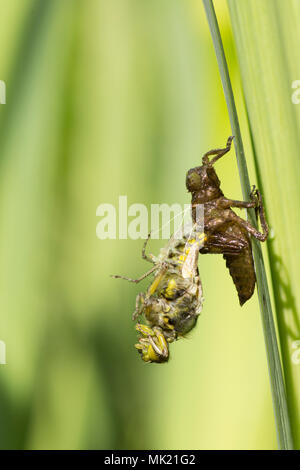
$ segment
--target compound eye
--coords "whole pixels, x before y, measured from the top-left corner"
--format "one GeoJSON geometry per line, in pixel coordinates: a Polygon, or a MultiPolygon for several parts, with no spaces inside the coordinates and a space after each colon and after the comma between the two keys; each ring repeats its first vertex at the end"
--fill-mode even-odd
{"type": "Polygon", "coordinates": [[[189,192],[192,192],[197,190],[200,189],[201,185],[201,178],[199,174],[196,170],[197,169],[192,169],[187,173],[186,180],[186,186],[189,192]]]}

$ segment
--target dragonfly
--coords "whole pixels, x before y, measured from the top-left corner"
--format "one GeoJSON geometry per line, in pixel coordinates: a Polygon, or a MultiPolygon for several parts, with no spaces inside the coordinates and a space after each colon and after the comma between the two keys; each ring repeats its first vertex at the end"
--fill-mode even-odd
{"type": "Polygon", "coordinates": [[[148,276],[153,275],[153,279],[146,292],[140,292],[136,298],[136,307],[131,319],[137,322],[135,327],[139,335],[139,339],[135,346],[144,362],[163,363],[168,361],[170,356],[169,344],[185,336],[195,327],[203,305],[203,291],[198,268],[199,251],[205,239],[205,235],[195,223],[191,230],[179,237],[175,234],[171,237],[167,244],[162,248],[157,256],[145,253],[150,234],[144,244],[142,251],[142,259],[154,265],[151,269],[137,279],[116,275],[111,277],[120,278],[135,283],[139,283],[148,276]],[[139,321],[143,315],[145,323],[139,321]]]}

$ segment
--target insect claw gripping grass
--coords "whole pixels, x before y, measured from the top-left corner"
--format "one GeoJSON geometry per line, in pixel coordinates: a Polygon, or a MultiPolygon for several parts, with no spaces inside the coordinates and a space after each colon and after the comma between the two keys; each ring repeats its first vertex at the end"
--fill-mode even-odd
{"type": "Polygon", "coordinates": [[[250,201],[239,201],[226,198],[220,188],[220,182],[213,165],[230,150],[233,136],[229,136],[226,147],[208,151],[202,158],[202,165],[189,170],[186,177],[186,186],[192,196],[193,222],[197,224],[195,207],[202,203],[204,207],[204,227],[205,237],[203,246],[200,250],[201,254],[213,253],[223,255],[238,293],[241,306],[253,295],[256,281],[251,242],[251,236],[261,241],[266,241],[269,231],[265,216],[261,195],[255,187],[250,194],[250,201]],[[263,233],[261,233],[248,222],[239,217],[231,208],[255,208],[259,215],[263,233]],[[209,156],[214,156],[210,161],[209,156]]]}

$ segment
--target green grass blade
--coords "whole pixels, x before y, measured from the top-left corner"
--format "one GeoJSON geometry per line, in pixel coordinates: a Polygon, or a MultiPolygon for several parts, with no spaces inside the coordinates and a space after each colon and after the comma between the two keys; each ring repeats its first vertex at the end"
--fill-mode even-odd
{"type": "Polygon", "coordinates": [[[299,242],[300,198],[300,172],[299,149],[300,106],[293,101],[293,94],[298,92],[291,85],[300,78],[299,36],[300,2],[293,0],[282,2],[275,0],[240,2],[229,0],[229,6],[240,68],[258,175],[263,183],[270,225],[274,228],[274,238],[268,246],[272,279],[283,365],[286,383],[287,397],[295,448],[300,449],[300,375],[299,356],[300,322],[300,296],[299,292],[300,274],[299,268],[300,254],[297,248],[299,242]]]}
{"type": "MultiPolygon", "coordinates": [[[[258,242],[254,241],[253,245],[253,249],[257,280],[258,293],[264,334],[270,378],[271,388],[277,433],[279,449],[292,449],[293,445],[288,412],[284,382],[273,317],[267,280],[261,248],[258,242]]],[[[208,21],[217,58],[226,101],[233,134],[235,137],[235,147],[243,195],[245,199],[249,199],[250,189],[250,184],[237,113],[235,105],[231,83],[219,29],[212,1],[210,0],[203,0],[208,21]]],[[[249,211],[249,218],[252,224],[256,226],[256,223],[253,211],[249,211]]]]}

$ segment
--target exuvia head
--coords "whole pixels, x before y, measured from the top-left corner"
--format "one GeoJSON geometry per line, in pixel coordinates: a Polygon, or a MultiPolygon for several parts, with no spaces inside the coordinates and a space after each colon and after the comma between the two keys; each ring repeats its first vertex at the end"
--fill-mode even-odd
{"type": "Polygon", "coordinates": [[[214,163],[218,160],[230,150],[233,136],[229,136],[227,143],[226,148],[221,149],[217,149],[211,150],[204,155],[202,159],[202,165],[189,170],[186,176],[186,186],[189,192],[193,194],[198,193],[206,199],[210,199],[217,196],[222,194],[220,189],[220,181],[213,167],[214,163]],[[210,160],[207,158],[211,155],[215,155],[215,157],[210,160]]]}

